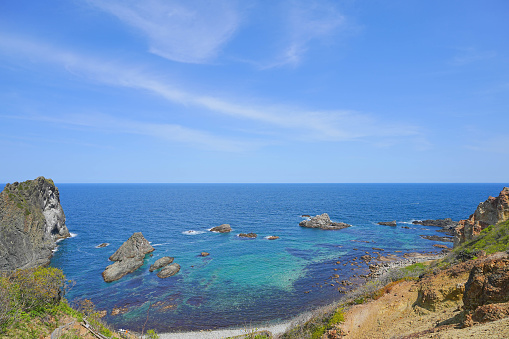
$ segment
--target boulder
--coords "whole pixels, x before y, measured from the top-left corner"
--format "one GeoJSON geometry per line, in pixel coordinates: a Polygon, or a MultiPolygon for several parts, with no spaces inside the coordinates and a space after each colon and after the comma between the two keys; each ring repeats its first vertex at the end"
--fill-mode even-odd
{"type": "Polygon", "coordinates": [[[71,236],[65,224],[65,215],[59,200],[59,191],[52,180],[41,177],[36,179],[18,183],[7,184],[0,194],[0,271],[8,272],[18,269],[26,269],[49,264],[53,251],[56,247],[56,241],[71,236]]]}
{"type": "Polygon", "coordinates": [[[179,272],[180,268],[180,265],[175,263],[173,263],[169,265],[162,268],[157,274],[158,277],[161,278],[166,278],[174,275],[179,272]]]}
{"type": "Polygon", "coordinates": [[[257,238],[257,234],[253,233],[249,233],[245,234],[246,233],[241,233],[237,236],[247,238],[257,238]]]}
{"type": "Polygon", "coordinates": [[[121,246],[109,259],[117,262],[108,266],[102,274],[104,281],[109,282],[117,280],[129,273],[133,272],[143,265],[145,256],[147,254],[155,250],[143,236],[141,232],[134,233],[126,242],[124,242],[121,246]]]}
{"type": "Polygon", "coordinates": [[[318,215],[308,220],[304,220],[299,223],[299,226],[303,227],[312,228],[316,228],[326,230],[337,230],[349,227],[352,225],[340,222],[332,222],[329,217],[328,213],[323,213],[322,215],[318,215]]]}
{"type": "Polygon", "coordinates": [[[391,226],[397,226],[397,222],[394,220],[395,221],[387,222],[378,222],[378,225],[391,226]]]}
{"type": "Polygon", "coordinates": [[[509,187],[504,187],[498,197],[490,197],[485,201],[480,203],[474,213],[467,219],[459,221],[458,226],[455,227],[454,232],[455,233],[454,246],[458,245],[472,239],[481,233],[481,231],[487,227],[504,221],[509,220],[509,187]]]}
{"type": "Polygon", "coordinates": [[[157,260],[150,266],[149,271],[152,272],[156,270],[166,266],[172,263],[174,259],[173,257],[166,256],[161,258],[160,258],[157,260]]]}
{"type": "Polygon", "coordinates": [[[223,233],[227,233],[232,231],[232,229],[230,225],[228,224],[222,224],[222,225],[214,227],[211,229],[209,230],[212,232],[223,233]]]}
{"type": "Polygon", "coordinates": [[[210,253],[206,252],[201,252],[200,256],[205,257],[210,255],[210,253]]]}

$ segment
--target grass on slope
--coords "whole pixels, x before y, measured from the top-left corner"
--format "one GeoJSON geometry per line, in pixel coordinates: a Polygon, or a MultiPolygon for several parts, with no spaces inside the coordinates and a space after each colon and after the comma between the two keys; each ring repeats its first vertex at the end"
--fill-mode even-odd
{"type": "Polygon", "coordinates": [[[485,251],[487,255],[497,252],[507,251],[509,248],[509,220],[496,225],[492,225],[483,230],[478,237],[457,247],[454,251],[457,254],[462,253],[471,254],[475,254],[476,251],[485,251]]]}

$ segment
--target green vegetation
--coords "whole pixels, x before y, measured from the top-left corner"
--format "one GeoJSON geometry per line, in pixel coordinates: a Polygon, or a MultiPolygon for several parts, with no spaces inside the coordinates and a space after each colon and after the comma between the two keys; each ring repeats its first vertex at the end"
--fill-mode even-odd
{"type": "Polygon", "coordinates": [[[485,251],[488,255],[496,252],[507,251],[509,248],[509,220],[496,225],[492,225],[483,230],[478,237],[457,247],[453,252],[457,255],[471,256],[471,260],[474,256],[478,256],[479,251],[485,251]]]}
{"type": "MultiPolygon", "coordinates": [[[[92,303],[88,300],[81,301],[77,306],[78,310],[71,308],[64,296],[71,284],[65,277],[61,270],[50,267],[39,267],[34,269],[18,270],[8,275],[0,276],[0,337],[8,338],[36,339],[49,336],[53,330],[62,325],[61,320],[72,318],[80,322],[86,318],[93,328],[102,334],[110,338],[118,338],[107,326],[100,321],[99,313],[95,311],[92,303]]],[[[61,338],[73,339],[80,337],[71,331],[64,333],[61,338]]],[[[147,338],[158,338],[154,331],[153,336],[147,338]]]]}

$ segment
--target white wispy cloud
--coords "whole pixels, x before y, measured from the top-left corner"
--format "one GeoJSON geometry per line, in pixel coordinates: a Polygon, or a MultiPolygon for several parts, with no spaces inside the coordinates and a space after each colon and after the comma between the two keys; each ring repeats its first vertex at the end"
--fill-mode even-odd
{"type": "MultiPolygon", "coordinates": [[[[224,98],[198,93],[181,88],[170,80],[160,78],[151,74],[141,67],[109,62],[71,53],[46,45],[24,40],[18,37],[5,37],[0,34],[0,50],[28,57],[37,54],[39,62],[53,63],[80,77],[112,86],[143,90],[161,97],[172,103],[207,110],[214,114],[248,121],[276,129],[281,139],[307,141],[329,141],[366,140],[380,138],[423,137],[418,127],[404,123],[382,122],[370,115],[350,110],[309,110],[282,104],[264,105],[254,104],[257,100],[244,100],[224,98]]],[[[105,124],[104,117],[97,125],[123,126],[133,132],[162,136],[166,135],[173,140],[200,143],[204,145],[215,145],[215,149],[232,149],[232,144],[244,146],[250,144],[215,136],[213,133],[178,125],[134,122],[132,123],[117,121],[105,124]]],[[[90,119],[83,117],[83,124],[89,123],[90,119]]],[[[78,122],[77,117],[72,120],[78,122]]]]}
{"type": "Polygon", "coordinates": [[[283,7],[284,12],[282,26],[285,28],[286,34],[285,42],[276,60],[263,66],[263,68],[272,68],[286,65],[297,66],[301,61],[308,49],[310,43],[316,40],[327,38],[338,33],[339,29],[347,27],[347,21],[345,16],[339,12],[335,4],[323,1],[306,1],[302,2],[296,1],[290,1],[283,7]]]}
{"type": "Polygon", "coordinates": [[[494,51],[483,51],[473,47],[469,47],[467,48],[458,48],[458,52],[456,56],[452,60],[452,64],[458,66],[462,66],[476,62],[484,60],[493,59],[498,54],[494,51]]]}
{"type": "Polygon", "coordinates": [[[169,1],[159,0],[147,0],[143,1],[127,0],[89,0],[88,2],[98,8],[117,17],[123,22],[139,30],[148,40],[150,52],[174,61],[189,63],[207,63],[219,53],[224,44],[230,40],[236,31],[240,23],[240,14],[236,0],[216,0],[212,1],[202,0],[169,1]]]}

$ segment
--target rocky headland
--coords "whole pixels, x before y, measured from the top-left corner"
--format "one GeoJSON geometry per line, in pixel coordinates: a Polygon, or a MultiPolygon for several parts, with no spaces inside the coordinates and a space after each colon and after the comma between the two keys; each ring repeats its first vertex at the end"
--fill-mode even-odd
{"type": "Polygon", "coordinates": [[[480,203],[475,211],[468,219],[460,220],[454,231],[454,245],[456,246],[467,241],[472,239],[480,234],[482,230],[491,225],[496,225],[497,223],[509,220],[509,187],[504,187],[498,197],[490,197],[485,201],[480,203]]]}
{"type": "Polygon", "coordinates": [[[12,271],[16,269],[26,269],[49,264],[53,251],[56,247],[56,241],[71,236],[65,224],[65,215],[60,203],[59,192],[53,181],[40,176],[36,179],[18,183],[7,184],[0,194],[0,271],[12,271]]]}
{"type": "Polygon", "coordinates": [[[304,220],[299,223],[299,226],[303,227],[312,228],[316,228],[324,230],[338,230],[346,228],[352,226],[342,222],[332,222],[328,214],[324,213],[313,217],[307,220],[304,220]]]}

